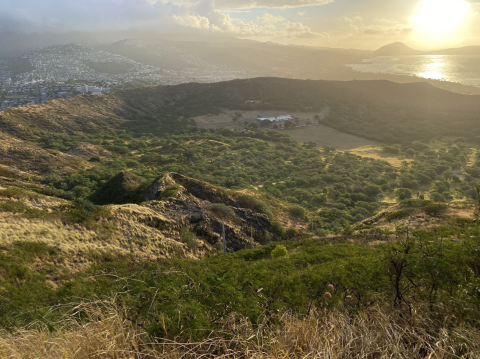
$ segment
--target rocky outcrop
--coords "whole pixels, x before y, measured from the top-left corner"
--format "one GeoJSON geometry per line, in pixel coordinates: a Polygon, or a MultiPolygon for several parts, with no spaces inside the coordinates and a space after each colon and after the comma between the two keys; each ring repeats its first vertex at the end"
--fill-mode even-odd
{"type": "Polygon", "coordinates": [[[170,173],[154,183],[149,190],[145,198],[149,203],[143,204],[174,223],[168,226],[168,230],[180,233],[181,229],[186,227],[200,239],[215,247],[222,242],[222,222],[224,220],[228,251],[235,251],[247,248],[252,248],[269,239],[271,223],[267,215],[258,213],[251,209],[241,207],[235,199],[235,194],[221,188],[217,188],[202,181],[186,177],[176,173],[170,173]]]}

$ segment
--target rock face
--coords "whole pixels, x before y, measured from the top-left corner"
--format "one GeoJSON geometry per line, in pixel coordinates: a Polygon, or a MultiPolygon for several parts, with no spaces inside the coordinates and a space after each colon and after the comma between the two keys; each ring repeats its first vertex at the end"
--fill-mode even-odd
{"type": "Polygon", "coordinates": [[[251,209],[241,207],[235,199],[235,195],[199,180],[193,179],[174,173],[170,173],[153,184],[146,195],[147,204],[143,204],[170,220],[169,230],[180,233],[183,228],[187,228],[199,238],[216,247],[222,240],[222,218],[225,222],[225,230],[227,242],[227,250],[231,252],[257,246],[268,237],[271,226],[270,220],[265,214],[257,213],[251,209]]]}

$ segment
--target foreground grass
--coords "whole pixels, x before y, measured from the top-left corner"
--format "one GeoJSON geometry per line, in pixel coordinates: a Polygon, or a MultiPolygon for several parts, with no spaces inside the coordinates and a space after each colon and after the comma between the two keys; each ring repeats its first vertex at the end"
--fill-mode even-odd
{"type": "Polygon", "coordinates": [[[197,261],[185,259],[144,261],[132,255],[125,256],[105,255],[91,258],[92,264],[89,268],[72,273],[60,272],[56,269],[63,256],[55,248],[26,242],[18,243],[0,256],[0,357],[13,358],[212,358],[478,358],[480,354],[480,227],[466,219],[450,219],[446,226],[429,231],[399,232],[397,240],[380,244],[369,243],[368,238],[325,241],[311,240],[284,242],[286,256],[274,258],[272,254],[278,243],[197,261]]]}
{"type": "Polygon", "coordinates": [[[203,340],[186,342],[150,336],[145,330],[125,318],[123,309],[115,305],[113,300],[79,305],[52,330],[36,325],[10,333],[0,333],[0,355],[5,358],[19,359],[40,358],[48,359],[65,358],[85,359],[98,357],[105,358],[267,358],[424,358],[478,358],[480,354],[480,332],[460,325],[453,326],[447,321],[440,328],[424,317],[420,308],[407,318],[400,313],[387,307],[376,306],[353,317],[339,310],[324,310],[313,311],[307,316],[297,316],[287,311],[268,318],[264,318],[255,326],[246,318],[233,313],[224,319],[220,329],[209,333],[203,340]]]}

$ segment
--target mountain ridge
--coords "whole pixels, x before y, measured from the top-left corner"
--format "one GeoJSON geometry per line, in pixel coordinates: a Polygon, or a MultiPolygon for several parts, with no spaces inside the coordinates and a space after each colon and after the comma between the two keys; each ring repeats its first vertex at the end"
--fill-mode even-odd
{"type": "Polygon", "coordinates": [[[435,50],[423,51],[414,49],[408,46],[402,42],[395,42],[383,46],[373,52],[374,56],[399,56],[422,55],[453,55],[476,56],[480,56],[480,46],[468,46],[455,48],[451,48],[435,50]]]}

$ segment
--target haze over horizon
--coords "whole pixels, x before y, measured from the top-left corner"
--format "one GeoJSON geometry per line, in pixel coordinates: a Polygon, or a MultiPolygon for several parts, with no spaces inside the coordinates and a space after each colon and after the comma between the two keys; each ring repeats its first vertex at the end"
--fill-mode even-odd
{"type": "Polygon", "coordinates": [[[50,31],[58,32],[79,31],[87,32],[104,31],[152,31],[166,33],[180,32],[225,35],[261,41],[269,41],[284,44],[330,47],[355,48],[373,50],[388,43],[399,41],[422,50],[426,50],[444,47],[456,47],[480,44],[480,0],[409,0],[393,2],[378,0],[256,0],[173,0],[168,2],[161,0],[86,0],[82,2],[68,2],[57,0],[47,0],[40,2],[33,0],[24,0],[20,5],[12,0],[5,0],[0,12],[0,31],[27,33],[50,31]]]}

